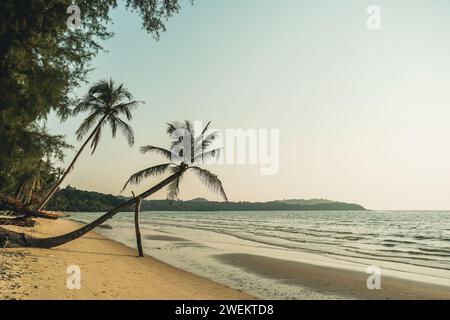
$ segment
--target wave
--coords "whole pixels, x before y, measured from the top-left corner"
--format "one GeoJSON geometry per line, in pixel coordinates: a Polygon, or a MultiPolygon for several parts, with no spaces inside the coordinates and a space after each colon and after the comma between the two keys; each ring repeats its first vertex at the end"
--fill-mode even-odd
{"type": "Polygon", "coordinates": [[[382,240],[385,242],[391,243],[406,244],[417,244],[419,243],[415,241],[401,240],[387,239],[382,240]]]}
{"type": "MultiPolygon", "coordinates": [[[[391,249],[380,249],[379,251],[396,253],[403,254],[412,255],[425,256],[444,257],[450,257],[450,254],[438,253],[440,252],[435,251],[432,253],[425,252],[411,251],[406,251],[391,249]]],[[[424,251],[427,251],[425,250],[421,249],[424,251]]]]}
{"type": "Polygon", "coordinates": [[[419,240],[437,240],[437,238],[428,236],[418,235],[417,236],[413,236],[414,239],[419,240]]]}
{"type": "MultiPolygon", "coordinates": [[[[323,254],[352,256],[414,264],[431,267],[441,267],[450,268],[450,249],[447,245],[450,240],[449,230],[450,220],[450,214],[437,212],[424,215],[420,213],[400,212],[374,212],[369,213],[349,212],[330,213],[326,212],[276,212],[272,213],[248,212],[178,212],[174,213],[166,212],[144,212],[141,221],[143,227],[163,230],[167,227],[175,227],[206,231],[225,234],[239,238],[290,250],[300,250],[323,254]]],[[[132,223],[134,216],[125,214],[114,219],[114,227],[119,229],[126,224],[132,223]]],[[[84,221],[91,221],[95,214],[85,214],[81,213],[72,215],[84,221]]]]}
{"type": "Polygon", "coordinates": [[[424,248],[420,248],[419,246],[419,250],[426,251],[424,252],[440,253],[444,253],[449,254],[450,257],[450,248],[445,250],[446,249],[440,249],[424,248]]]}

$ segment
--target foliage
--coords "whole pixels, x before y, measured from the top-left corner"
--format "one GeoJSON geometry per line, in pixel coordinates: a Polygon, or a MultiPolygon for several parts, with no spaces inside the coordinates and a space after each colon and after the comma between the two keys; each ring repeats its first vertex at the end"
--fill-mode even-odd
{"type": "Polygon", "coordinates": [[[123,198],[117,197],[112,195],[108,195],[95,192],[91,192],[78,190],[69,186],[60,190],[59,190],[49,202],[47,206],[50,210],[57,211],[76,212],[74,211],[95,212],[105,211],[118,205],[123,201],[123,198]]]}
{"type": "MultiPolygon", "coordinates": [[[[71,106],[75,105],[74,89],[84,82],[91,68],[89,64],[92,59],[102,48],[102,42],[113,35],[108,29],[111,10],[117,7],[117,0],[77,0],[76,4],[81,8],[82,20],[81,29],[74,31],[68,29],[66,21],[69,16],[66,11],[72,0],[1,0],[0,6],[0,194],[14,196],[26,176],[32,176],[38,162],[42,160],[48,164],[47,179],[55,179],[54,161],[61,158],[65,145],[63,137],[49,135],[42,123],[53,109],[63,120],[71,114],[71,106]]],[[[165,30],[165,21],[180,10],[179,0],[125,0],[126,8],[138,13],[142,19],[142,26],[158,40],[161,32],[165,30]]]]}

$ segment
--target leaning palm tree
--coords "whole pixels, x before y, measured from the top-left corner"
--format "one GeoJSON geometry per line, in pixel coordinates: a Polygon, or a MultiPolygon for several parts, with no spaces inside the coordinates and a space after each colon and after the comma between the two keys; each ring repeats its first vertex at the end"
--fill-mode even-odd
{"type": "Polygon", "coordinates": [[[77,160],[87,145],[91,144],[92,155],[95,151],[101,138],[103,126],[109,124],[112,131],[112,137],[115,139],[118,128],[122,132],[130,146],[134,146],[134,134],[132,128],[124,121],[119,116],[124,115],[128,121],[132,119],[131,111],[143,102],[133,100],[132,94],[122,85],[116,86],[112,79],[109,80],[102,80],[94,84],[89,90],[86,96],[80,102],[73,111],[74,115],[88,111],[90,112],[89,116],[84,120],[76,132],[77,139],[81,140],[90,132],[88,136],[78,151],[70,164],[60,178],[52,187],[40,203],[37,210],[42,210],[73,168],[77,160]],[[94,127],[92,131],[89,130],[94,127]]]}
{"type": "Polygon", "coordinates": [[[191,122],[186,121],[182,123],[177,122],[168,124],[168,132],[172,139],[172,146],[171,151],[163,148],[151,146],[146,146],[141,148],[141,152],[155,152],[160,154],[170,160],[170,162],[145,169],[138,172],[132,175],[125,184],[124,189],[130,184],[137,184],[144,178],[166,172],[172,172],[169,176],[154,186],[135,197],[124,202],[106,213],[89,224],[69,233],[59,236],[47,238],[37,238],[21,233],[17,233],[0,227],[0,245],[11,247],[36,247],[47,248],[56,247],[81,237],[94,229],[123,210],[135,204],[137,199],[144,199],[168,186],[168,197],[173,200],[178,195],[179,189],[179,183],[183,175],[187,170],[191,170],[197,174],[203,183],[222,196],[227,201],[227,197],[220,181],[218,177],[207,170],[198,167],[203,163],[218,156],[220,149],[212,147],[212,145],[217,136],[217,132],[206,133],[209,125],[209,122],[198,136],[195,136],[191,122]],[[179,148],[180,144],[187,146],[189,148],[179,148]]]}

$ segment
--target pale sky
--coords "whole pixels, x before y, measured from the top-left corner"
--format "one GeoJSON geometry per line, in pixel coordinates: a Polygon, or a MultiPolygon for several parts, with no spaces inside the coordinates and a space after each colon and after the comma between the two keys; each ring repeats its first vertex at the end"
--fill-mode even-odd
{"type": "MultiPolygon", "coordinates": [[[[185,5],[180,14],[168,20],[168,29],[157,43],[142,29],[139,17],[120,8],[113,12],[115,38],[104,43],[109,52],[100,54],[92,63],[95,68],[90,77],[91,82],[110,77],[126,86],[138,100],[145,100],[146,104],[135,111],[132,125],[135,130],[136,145],[130,149],[121,136],[113,140],[109,132],[105,133],[95,154],[85,153],[65,183],[81,189],[117,194],[131,173],[164,161],[159,156],[140,154],[139,147],[148,144],[168,146],[164,123],[175,120],[212,120],[213,127],[223,130],[229,128],[280,129],[280,169],[277,175],[263,176],[256,165],[217,165],[208,167],[222,179],[230,200],[262,201],[293,198],[321,198],[358,203],[370,209],[450,209],[449,187],[450,183],[450,7],[447,1],[355,1],[316,0],[312,1],[286,0],[196,0],[193,6],[185,5]],[[375,4],[381,8],[381,30],[367,30],[367,6],[375,4]]],[[[197,183],[195,176],[187,175],[181,184],[181,198],[188,199],[196,197],[218,198],[197,183]]],[[[48,123],[51,132],[65,134],[70,142],[78,146],[73,134],[83,118],[73,118],[60,125],[53,116],[48,123]]],[[[159,179],[149,179],[132,189],[138,192],[156,183],[159,179]]],[[[66,163],[75,153],[69,151],[66,163]]],[[[84,94],[87,87],[83,87],[78,94],[84,94]]],[[[161,192],[157,198],[166,196],[161,192]]]]}

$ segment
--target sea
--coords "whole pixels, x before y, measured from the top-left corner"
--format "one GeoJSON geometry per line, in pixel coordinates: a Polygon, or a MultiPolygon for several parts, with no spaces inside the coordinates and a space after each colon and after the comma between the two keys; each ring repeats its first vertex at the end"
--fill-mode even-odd
{"type": "MultiPolygon", "coordinates": [[[[429,276],[438,275],[446,280],[450,280],[450,211],[292,211],[234,212],[230,211],[218,212],[141,212],[140,223],[144,249],[145,253],[171,265],[213,280],[262,298],[277,299],[328,298],[337,299],[342,297],[322,292],[315,292],[307,288],[300,288],[275,278],[266,276],[264,272],[256,273],[222,258],[226,255],[242,253],[293,261],[335,259],[336,263],[355,262],[365,265],[379,265],[410,272],[421,272],[429,276]]],[[[134,248],[136,244],[134,225],[134,213],[120,213],[96,230],[100,234],[134,248]]],[[[103,213],[67,213],[70,219],[84,223],[90,223],[103,213]]]]}

